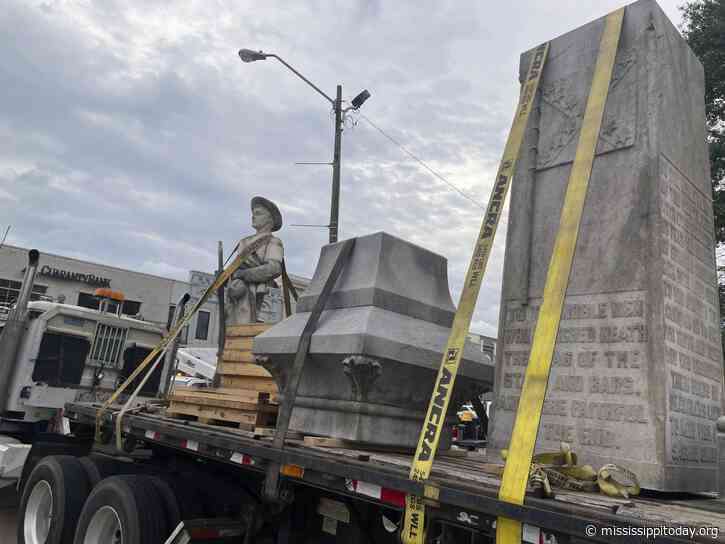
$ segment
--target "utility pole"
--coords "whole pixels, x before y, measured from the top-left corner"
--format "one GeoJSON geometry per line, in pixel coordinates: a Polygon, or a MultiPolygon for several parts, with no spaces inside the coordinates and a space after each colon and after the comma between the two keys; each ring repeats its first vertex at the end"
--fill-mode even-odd
{"type": "MultiPolygon", "coordinates": [[[[337,84],[336,96],[334,100],[292,66],[276,54],[246,49],[240,49],[238,55],[243,62],[248,63],[271,58],[275,58],[333,105],[335,116],[335,127],[332,186],[330,224],[326,226],[329,230],[329,242],[334,243],[338,241],[339,227],[340,174],[341,150],[341,144],[344,116],[348,110],[358,110],[370,96],[369,90],[365,89],[356,96],[351,102],[351,106],[343,109],[342,104],[342,86],[337,84]]],[[[296,225],[300,226],[323,226],[321,225],[296,225]]]]}
{"type": "Polygon", "coordinates": [[[335,133],[334,144],[333,167],[331,210],[329,230],[329,242],[334,243],[338,241],[339,219],[340,178],[341,164],[341,148],[342,124],[342,86],[337,84],[336,99],[334,104],[335,118],[335,133]]]}

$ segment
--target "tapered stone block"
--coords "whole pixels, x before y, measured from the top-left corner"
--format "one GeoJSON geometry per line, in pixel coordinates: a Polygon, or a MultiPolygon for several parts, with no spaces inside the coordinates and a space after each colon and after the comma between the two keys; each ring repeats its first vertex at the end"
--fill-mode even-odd
{"type": "MultiPolygon", "coordinates": [[[[413,448],[417,443],[455,311],[448,288],[446,260],[441,256],[382,232],[357,238],[349,260],[332,292],[312,338],[290,424],[291,429],[306,433],[389,446],[413,448]]],[[[333,265],[342,244],[331,244],[323,248],[312,282],[298,302],[296,313],[255,338],[253,350],[275,378],[283,395],[302,331],[333,265]]],[[[467,346],[453,394],[452,407],[492,389],[493,362],[474,346],[467,346]]],[[[450,442],[450,428],[455,418],[454,409],[444,423],[441,447],[446,448],[450,442]]]]}
{"type": "MultiPolygon", "coordinates": [[[[677,491],[717,491],[718,446],[715,424],[722,407],[723,374],[710,181],[704,126],[704,78],[701,64],[655,2],[642,0],[627,7],[578,240],[536,447],[537,451],[558,450],[560,441],[570,442],[582,461],[598,467],[615,461],[638,473],[644,488],[677,491]]],[[[604,22],[601,18],[553,40],[512,188],[499,331],[492,440],[494,448],[508,447],[569,176],[579,136],[604,22]]],[[[526,53],[521,61],[521,74],[529,64],[526,53]]]]}

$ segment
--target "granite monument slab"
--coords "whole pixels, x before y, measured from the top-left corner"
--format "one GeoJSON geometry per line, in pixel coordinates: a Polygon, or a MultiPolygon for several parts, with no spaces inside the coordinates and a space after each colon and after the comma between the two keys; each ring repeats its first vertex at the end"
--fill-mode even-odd
{"type": "MultiPolygon", "coordinates": [[[[704,121],[704,68],[654,0],[641,0],[626,7],[623,28],[584,211],[535,451],[558,451],[560,442],[570,442],[582,462],[598,466],[613,462],[628,467],[638,475],[644,488],[668,491],[718,491],[718,453],[716,423],[722,409],[723,369],[713,229],[713,213],[704,121]]],[[[508,447],[569,174],[576,147],[604,23],[603,17],[553,40],[535,109],[530,120],[513,185],[506,248],[496,367],[492,447],[508,447]]],[[[521,75],[529,63],[526,53],[521,60],[521,75]]]]}

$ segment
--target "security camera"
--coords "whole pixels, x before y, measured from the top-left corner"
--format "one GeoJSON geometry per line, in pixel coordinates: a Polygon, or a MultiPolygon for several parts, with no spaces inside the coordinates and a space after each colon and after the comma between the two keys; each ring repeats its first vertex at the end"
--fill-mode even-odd
{"type": "Polygon", "coordinates": [[[352,100],[351,104],[354,109],[358,110],[371,95],[369,91],[366,89],[361,92],[352,100]]]}

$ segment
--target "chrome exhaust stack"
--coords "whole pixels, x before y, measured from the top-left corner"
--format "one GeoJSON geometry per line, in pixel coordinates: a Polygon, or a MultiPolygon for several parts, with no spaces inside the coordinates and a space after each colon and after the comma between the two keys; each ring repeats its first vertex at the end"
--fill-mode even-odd
{"type": "Polygon", "coordinates": [[[4,411],[7,404],[11,372],[13,371],[19,346],[25,331],[27,320],[27,307],[30,300],[39,261],[39,250],[31,249],[28,253],[28,263],[20,292],[14,308],[10,312],[0,337],[0,412],[4,411]]]}

